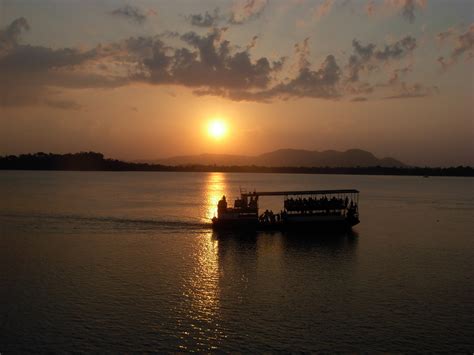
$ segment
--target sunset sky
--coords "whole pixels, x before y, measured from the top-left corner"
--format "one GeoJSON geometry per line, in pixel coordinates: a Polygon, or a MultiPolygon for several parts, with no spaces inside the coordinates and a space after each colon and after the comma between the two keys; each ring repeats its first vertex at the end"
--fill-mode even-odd
{"type": "Polygon", "coordinates": [[[0,0],[0,155],[42,151],[60,153],[97,150],[109,157],[123,159],[152,159],[184,154],[217,153],[254,155],[282,148],[293,148],[317,150],[358,148],[368,150],[380,157],[391,156],[409,164],[438,166],[474,165],[474,0],[326,0],[158,1],[0,0]],[[208,126],[215,119],[225,124],[222,138],[209,135],[208,126]]]}

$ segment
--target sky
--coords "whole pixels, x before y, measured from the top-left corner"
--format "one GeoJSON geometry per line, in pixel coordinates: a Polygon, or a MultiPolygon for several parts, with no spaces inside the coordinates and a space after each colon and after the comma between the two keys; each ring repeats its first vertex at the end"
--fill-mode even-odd
{"type": "Polygon", "coordinates": [[[63,153],[85,151],[103,152],[107,157],[129,160],[153,159],[179,155],[210,153],[255,155],[283,148],[318,150],[345,150],[355,148],[367,150],[379,157],[393,157],[411,165],[441,166],[474,165],[474,0],[236,0],[232,1],[70,0],[0,0],[0,155],[45,152],[63,153]],[[220,120],[226,127],[226,135],[218,139],[208,134],[207,127],[212,120],[220,120]]]}

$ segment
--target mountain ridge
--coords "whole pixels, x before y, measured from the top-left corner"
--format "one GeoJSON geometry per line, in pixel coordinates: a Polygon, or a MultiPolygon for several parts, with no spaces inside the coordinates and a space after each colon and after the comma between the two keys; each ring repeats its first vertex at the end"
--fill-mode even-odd
{"type": "Polygon", "coordinates": [[[373,153],[360,149],[349,149],[345,151],[329,150],[322,151],[287,148],[284,148],[254,156],[242,155],[205,153],[194,155],[187,155],[175,156],[163,159],[145,160],[138,161],[144,163],[162,164],[172,166],[206,165],[227,166],[249,166],[286,167],[371,167],[375,166],[388,167],[408,167],[403,162],[391,157],[377,158],[373,153]]]}

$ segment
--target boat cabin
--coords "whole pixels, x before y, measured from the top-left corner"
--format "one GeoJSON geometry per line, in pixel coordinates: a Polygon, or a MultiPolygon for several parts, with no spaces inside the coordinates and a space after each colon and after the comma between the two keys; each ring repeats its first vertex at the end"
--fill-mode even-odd
{"type": "Polygon", "coordinates": [[[240,198],[236,199],[233,207],[228,207],[225,195],[218,203],[218,211],[217,216],[213,220],[213,225],[229,225],[239,223],[246,225],[250,224],[260,226],[275,226],[275,227],[287,225],[332,223],[346,224],[352,226],[359,223],[359,212],[358,208],[359,200],[359,191],[354,189],[342,189],[340,190],[325,190],[293,191],[241,192],[240,198]],[[283,207],[280,212],[275,213],[268,210],[259,215],[259,208],[258,204],[259,198],[265,196],[283,196],[283,207]]]}

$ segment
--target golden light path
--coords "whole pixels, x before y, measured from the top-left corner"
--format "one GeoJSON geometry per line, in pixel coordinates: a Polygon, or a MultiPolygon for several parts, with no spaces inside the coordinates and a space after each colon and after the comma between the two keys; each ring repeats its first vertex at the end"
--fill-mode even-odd
{"type": "Polygon", "coordinates": [[[223,173],[219,172],[209,173],[205,195],[206,193],[205,222],[209,222],[217,213],[217,203],[222,197],[225,193],[226,188],[225,177],[223,173]]]}
{"type": "MultiPolygon", "coordinates": [[[[220,295],[219,280],[220,276],[219,263],[219,243],[213,236],[211,230],[204,230],[196,236],[192,253],[189,258],[193,261],[193,265],[190,269],[188,278],[184,282],[183,298],[185,302],[180,306],[179,311],[184,313],[186,318],[192,319],[191,328],[182,331],[180,335],[181,342],[180,349],[185,352],[192,348],[202,352],[215,351],[225,336],[224,331],[220,324],[218,315],[220,307],[220,295]]],[[[209,173],[203,192],[205,196],[205,207],[207,222],[214,216],[218,200],[222,197],[225,189],[225,178],[224,173],[209,173]]]]}

